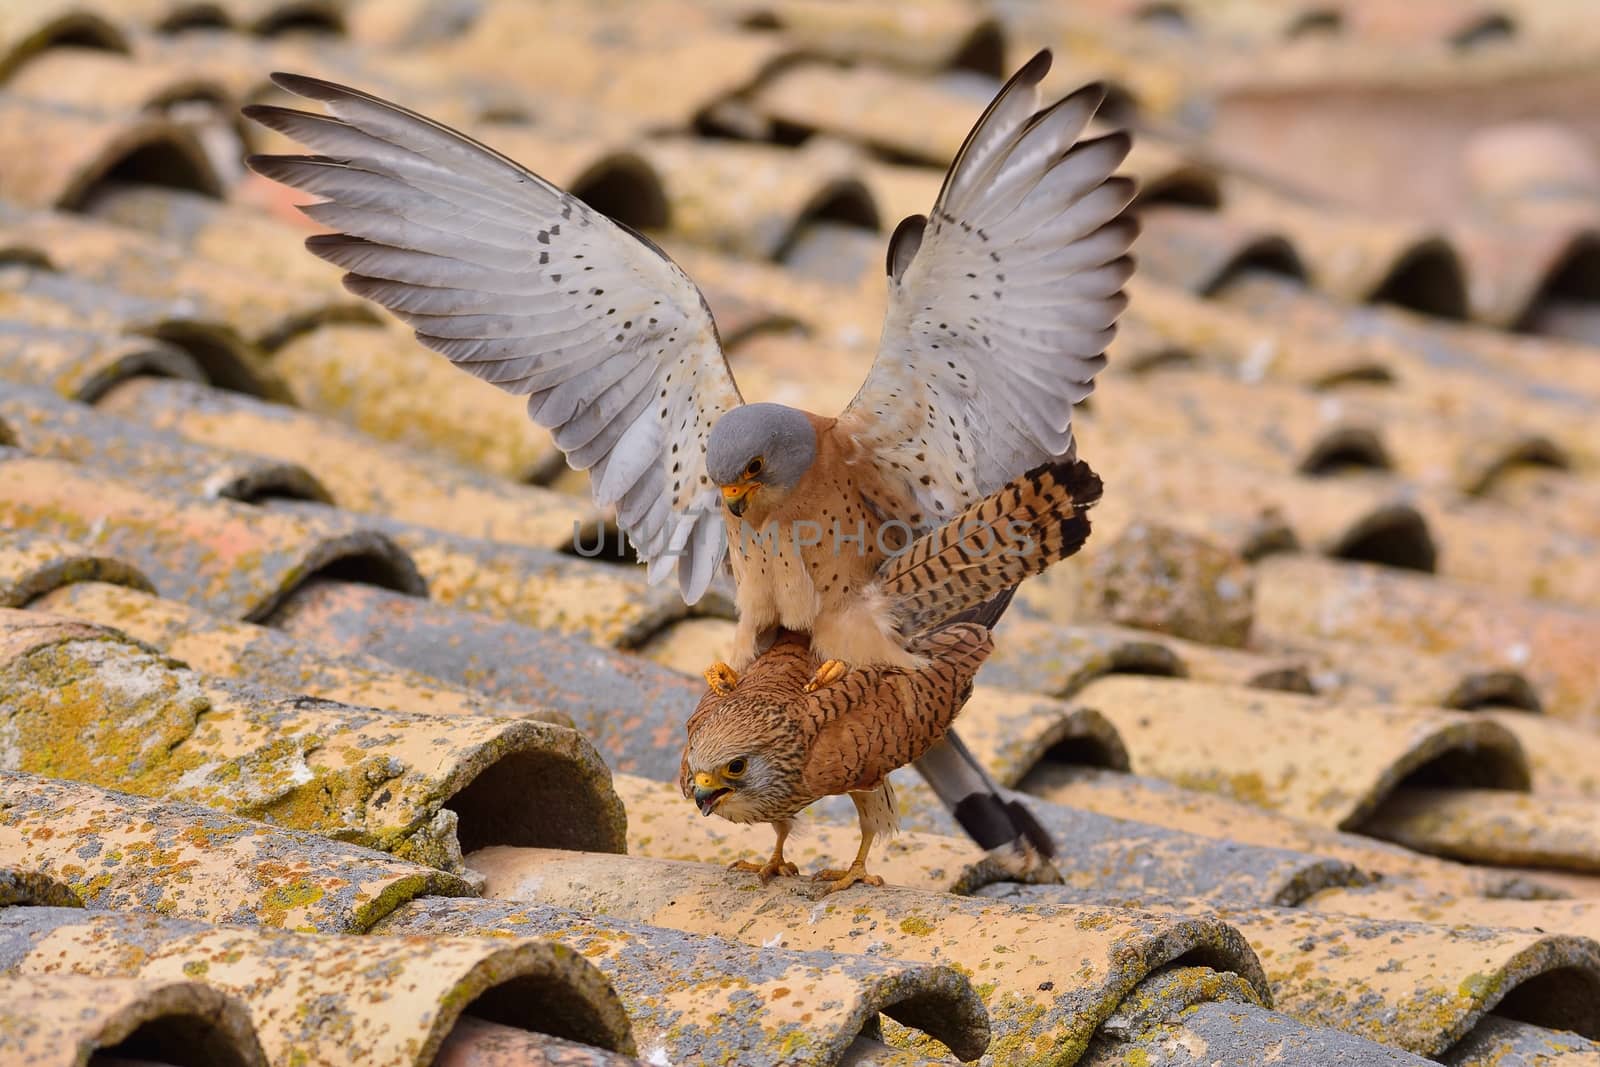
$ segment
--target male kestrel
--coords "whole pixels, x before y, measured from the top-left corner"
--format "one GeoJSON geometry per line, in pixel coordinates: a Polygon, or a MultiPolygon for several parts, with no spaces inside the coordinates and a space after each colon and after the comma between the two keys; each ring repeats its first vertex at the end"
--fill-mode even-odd
{"type": "Polygon", "coordinates": [[[1047,50],[1028,62],[993,99],[955,158],[929,215],[904,219],[888,245],[889,305],[879,353],[859,393],[836,419],[774,404],[742,404],[704,297],[659,248],[518,164],[441,124],[362,92],[304,76],[274,74],[278,86],[326,105],[332,116],[258,105],[245,114],[321,154],[252,157],[257,172],[325,198],[303,211],[338,232],[308,239],[310,251],[346,269],[345,287],[391,310],[415,328],[419,341],[508,392],[527,395],[529,416],[549,429],[574,468],[589,470],[595,500],[612,506],[653,581],[675,569],[683,598],[695,603],[729,557],[737,589],[738,622],[731,661],[706,671],[712,687],[726,691],[755,656],[763,634],[779,627],[806,633],[823,661],[813,683],[831,682],[849,665],[915,665],[921,661],[889,618],[873,577],[885,556],[1033,466],[1075,453],[1070,409],[1089,393],[1122,308],[1136,224],[1122,214],[1133,197],[1133,182],[1112,176],[1131,145],[1124,132],[1078,142],[1105,95],[1095,84],[1040,111],[1038,86],[1051,65],[1047,50]]]}
{"type": "MultiPolygon", "coordinates": [[[[923,662],[919,667],[862,668],[818,692],[807,687],[817,659],[805,636],[783,629],[772,647],[757,658],[731,695],[708,692],[686,726],[687,740],[680,768],[680,787],[707,816],[714,813],[735,822],[770,822],[778,835],[773,854],[764,864],[742,861],[733,867],[758,873],[762,880],[798,873],[782,852],[796,814],[823,796],[849,794],[857,809],[862,834],[859,851],[848,869],[818,872],[831,892],[859,882],[883,884],[864,867],[874,837],[894,831],[898,817],[888,773],[925,756],[942,741],[971,693],[974,675],[992,649],[990,631],[1009,602],[1017,583],[1078,550],[1089,534],[1087,510],[1100,496],[1100,480],[1081,461],[1058,461],[1022,476],[886,563],[877,578],[889,612],[923,662]]],[[[1051,854],[1049,838],[1022,807],[991,789],[984,817],[1003,825],[1030,825],[1038,851],[1051,854]]]]}

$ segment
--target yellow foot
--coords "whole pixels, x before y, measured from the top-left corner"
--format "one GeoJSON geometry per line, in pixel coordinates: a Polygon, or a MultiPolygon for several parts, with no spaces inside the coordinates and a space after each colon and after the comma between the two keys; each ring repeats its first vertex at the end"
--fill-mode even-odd
{"type": "Polygon", "coordinates": [[[756,873],[764,886],[775,877],[780,876],[793,877],[799,874],[796,864],[785,861],[779,856],[772,856],[767,862],[759,864],[752,861],[741,860],[731,864],[727,870],[756,873]]]}
{"type": "Polygon", "coordinates": [[[810,681],[804,687],[804,692],[812,692],[820,688],[831,684],[844,676],[849,671],[849,666],[843,661],[835,659],[830,659],[825,661],[818,667],[810,681]]]}
{"type": "Polygon", "coordinates": [[[880,887],[884,885],[882,877],[868,873],[863,864],[854,864],[846,870],[826,869],[815,872],[811,877],[814,882],[822,883],[822,895],[829,895],[858,884],[880,887]]]}
{"type": "Polygon", "coordinates": [[[739,680],[739,675],[727,664],[723,662],[716,662],[702,673],[711,690],[719,695],[725,696],[731,693],[739,680]]]}

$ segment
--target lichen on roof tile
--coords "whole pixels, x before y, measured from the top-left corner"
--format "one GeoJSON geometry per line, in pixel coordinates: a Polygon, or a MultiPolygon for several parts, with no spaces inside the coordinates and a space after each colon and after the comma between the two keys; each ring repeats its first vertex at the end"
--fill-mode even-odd
{"type": "Polygon", "coordinates": [[[210,680],[105,630],[9,609],[0,613],[8,701],[0,709],[0,751],[9,767],[153,795],[206,803],[225,811],[358,843],[457,871],[461,849],[496,843],[533,843],[622,848],[625,818],[599,755],[577,731],[532,720],[409,715],[261,692],[241,683],[210,680]]]}
{"type": "Polygon", "coordinates": [[[691,932],[723,934],[756,946],[772,941],[785,948],[841,950],[862,936],[878,942],[893,959],[955,962],[970,976],[989,1009],[994,1037],[989,1054],[998,1062],[1053,1062],[1077,1058],[1094,1029],[1141,979],[1162,965],[1183,957],[1240,974],[1263,1000],[1269,999],[1252,956],[1229,926],[1208,920],[1110,909],[1039,909],[902,890],[884,890],[859,906],[838,898],[813,904],[779,885],[749,891],[702,867],[651,861],[663,877],[626,882],[620,867],[597,855],[547,855],[541,863],[527,853],[517,864],[489,872],[488,896],[591,910],[691,932]]]}
{"type": "Polygon", "coordinates": [[[461,896],[472,891],[459,877],[308,833],[279,830],[194,805],[153,802],[129,795],[13,771],[0,772],[0,863],[67,883],[87,907],[138,910],[209,921],[336,933],[359,933],[403,901],[420,895],[461,896]]]}
{"type": "Polygon", "coordinates": [[[146,978],[100,978],[72,975],[36,975],[25,977],[0,976],[0,1057],[9,1062],[35,1064],[39,1067],[83,1067],[92,1062],[136,1050],[160,1056],[193,1055],[221,1067],[264,1067],[268,1063],[242,999],[226,995],[198,980],[146,978]]]}
{"type": "Polygon", "coordinates": [[[237,996],[246,1005],[270,1062],[337,1061],[353,1053],[368,1063],[409,1067],[426,1065],[461,1016],[479,1004],[490,1018],[627,1053],[636,1051],[626,1015],[605,977],[574,952],[534,938],[404,938],[289,934],[216,926],[140,913],[34,907],[0,909],[0,968],[17,975],[82,975],[102,978],[197,979],[216,990],[237,996]],[[338,1028],[324,1024],[330,1011],[342,1021],[338,1028]]]}
{"type": "Polygon", "coordinates": [[[952,966],[909,963],[874,956],[749,946],[714,936],[699,936],[621,918],[600,917],[543,904],[496,900],[454,902],[435,898],[407,903],[383,921],[375,932],[391,935],[516,935],[548,938],[584,956],[612,981],[629,1013],[640,1046],[664,1048],[670,1062],[776,1062],[831,1065],[878,1012],[908,1023],[965,1061],[979,1057],[990,1042],[988,1015],[967,977],[952,966]]]}

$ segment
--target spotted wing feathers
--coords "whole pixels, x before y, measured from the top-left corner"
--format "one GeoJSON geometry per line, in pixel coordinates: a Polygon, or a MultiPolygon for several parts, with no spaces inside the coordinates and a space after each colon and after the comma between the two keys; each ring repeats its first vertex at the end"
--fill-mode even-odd
{"type": "Polygon", "coordinates": [[[675,570],[685,599],[700,599],[726,553],[716,488],[705,479],[703,445],[718,415],[741,402],[704,300],[691,281],[653,245],[520,165],[446,126],[366,93],[308,77],[276,74],[278,86],[325,105],[330,115],[263,106],[246,108],[247,116],[306,145],[315,155],[252,157],[253,170],[323,199],[302,210],[335,232],[307,240],[311,252],[346,269],[346,288],[388,309],[415,329],[418,340],[472,374],[528,399],[529,415],[549,430],[574,467],[588,471],[596,501],[616,506],[619,523],[656,580],[675,570]]]}
{"type": "Polygon", "coordinates": [[[908,472],[907,483],[930,527],[1037,464],[1074,454],[1071,407],[1089,394],[1126,299],[1121,290],[1133,271],[1128,253],[1137,228],[1123,213],[1135,194],[1132,181],[1112,176],[1131,146],[1126,133],[1079,140],[1105,95],[1102,86],[1091,85],[1040,111],[1037,87],[1049,67],[1049,53],[1041,53],[1007,83],[978,122],[953,163],[926,223],[898,233],[888,258],[890,302],[879,352],[866,381],[840,420],[878,455],[883,470],[908,472]]]}

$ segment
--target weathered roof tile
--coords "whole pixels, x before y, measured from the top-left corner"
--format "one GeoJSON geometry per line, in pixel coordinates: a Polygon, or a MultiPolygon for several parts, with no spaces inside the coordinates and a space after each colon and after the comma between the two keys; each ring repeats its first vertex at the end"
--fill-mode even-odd
{"type": "Polygon", "coordinates": [[[0,609],[0,635],[7,700],[1,708],[0,748],[9,767],[156,796],[206,803],[223,811],[325,834],[459,871],[459,851],[493,843],[569,844],[597,848],[623,848],[625,818],[600,757],[577,731],[532,720],[409,715],[261,692],[241,683],[210,680],[100,628],[34,613],[0,609]]]}
{"type": "Polygon", "coordinates": [[[0,383],[0,418],[13,432],[15,445],[30,454],[77,462],[176,498],[195,496],[250,501],[270,494],[328,500],[328,493],[309,472],[295,464],[229,448],[210,448],[191,445],[183,439],[63,398],[48,390],[0,383]]]}
{"type": "Polygon", "coordinates": [[[196,976],[212,988],[244,1001],[270,1062],[339,1062],[353,1055],[371,1064],[424,1067],[465,1012],[631,1054],[635,1049],[625,1011],[601,973],[574,952],[533,938],[412,938],[274,933],[212,926],[137,912],[102,912],[36,907],[0,909],[0,967],[16,975],[83,975],[102,978],[179,979],[196,976]],[[341,1025],[326,1025],[331,1012],[341,1025]]]}
{"type": "Polygon", "coordinates": [[[334,504],[352,511],[375,513],[471,537],[555,549],[570,547],[582,530],[585,544],[593,543],[600,512],[589,501],[533,486],[517,486],[475,470],[371,438],[331,420],[304,411],[197,384],[146,377],[128,382],[108,392],[96,408],[141,421],[220,451],[238,449],[271,456],[314,472],[334,504]]]}
{"type": "Polygon", "coordinates": [[[718,937],[693,935],[622,918],[604,917],[538,903],[498,900],[460,902],[434,898],[408,902],[378,925],[376,932],[390,935],[540,937],[562,944],[592,963],[614,984],[632,1023],[636,1041],[647,1056],[659,1047],[669,1062],[774,1062],[831,1066],[879,1012],[910,1025],[964,1059],[976,1059],[990,1043],[988,1015],[968,979],[948,964],[905,963],[891,957],[749,946],[718,937]]]}
{"type": "Polygon", "coordinates": [[[570,718],[550,709],[496,702],[471,689],[446,683],[400,666],[357,655],[338,655],[267,627],[220,618],[154,594],[134,583],[115,560],[88,556],[69,546],[0,536],[0,583],[11,581],[11,565],[26,567],[21,585],[14,586],[24,604],[36,610],[111,627],[215,677],[234,678],[290,694],[302,694],[348,704],[434,714],[466,714],[534,718],[570,727],[570,718]]]}
{"type": "Polygon", "coordinates": [[[268,1061],[255,1034],[249,1013],[240,998],[225,995],[201,981],[178,978],[98,978],[64,974],[0,978],[0,1060],[48,1067],[88,1067],[92,1063],[132,1052],[146,1060],[199,1056],[218,1067],[264,1067],[268,1061]]]}
{"type": "Polygon", "coordinates": [[[1307,637],[1369,642],[1376,638],[1427,653],[1443,652],[1472,657],[1486,669],[1506,669],[1524,674],[1539,693],[1543,709],[1553,716],[1581,723],[1592,722],[1600,710],[1600,693],[1593,687],[1593,650],[1600,646],[1600,616],[1591,611],[1520,599],[1381,567],[1274,556],[1258,564],[1255,618],[1258,636],[1265,639],[1307,637]]]}
{"type": "Polygon", "coordinates": [[[1567,869],[1592,872],[1600,869],[1600,802],[1586,799],[1565,799],[1546,795],[1536,798],[1497,790],[1433,788],[1414,786],[1397,790],[1365,825],[1364,831],[1419,851],[1482,863],[1567,869]]]}
{"type": "Polygon", "coordinates": [[[74,541],[113,553],[135,565],[171,596],[234,618],[259,618],[271,612],[280,600],[311,575],[340,563],[359,567],[368,578],[419,596],[427,589],[415,563],[386,536],[348,515],[329,509],[295,515],[224,500],[176,500],[124,485],[70,462],[21,456],[12,449],[0,455],[0,523],[32,533],[74,541]]]}
{"type": "MultiPolygon", "coordinates": [[[[787,949],[841,951],[869,938],[887,957],[915,961],[958,963],[972,977],[990,1012],[993,1039],[988,1053],[999,1063],[1068,1061],[1080,1055],[1094,1030],[1139,981],[1163,965],[1181,959],[1240,974],[1262,1002],[1269,998],[1255,961],[1228,926],[1210,919],[1096,908],[1032,908],[896,889],[878,891],[863,912],[838,899],[813,904],[779,884],[749,892],[720,872],[697,866],[654,861],[657,878],[625,880],[621,868],[597,854],[524,855],[517,864],[488,872],[491,898],[532,901],[612,915],[693,933],[731,935],[750,946],[774,942],[787,949]]],[[[639,870],[639,859],[620,862],[639,870]]]]}
{"type": "Polygon", "coordinates": [[[362,652],[486,694],[498,702],[545,707],[566,713],[600,749],[613,771],[671,777],[681,753],[683,725],[701,695],[702,685],[639,657],[603,648],[573,637],[494,619],[364,584],[315,581],[290,596],[269,623],[330,652],[362,652]]]}
{"type": "Polygon", "coordinates": [[[1194,682],[1114,676],[1100,679],[1073,696],[1073,705],[1098,710],[1116,726],[1130,752],[1133,769],[1189,787],[1213,791],[1330,827],[1352,828],[1379,807],[1394,786],[1426,765],[1436,765],[1460,783],[1526,791],[1531,780],[1524,753],[1511,732],[1484,717],[1402,706],[1328,709],[1311,697],[1217,687],[1194,682]],[[1248,751],[1223,754],[1212,746],[1234,747],[1233,737],[1252,737],[1248,751]]]}
{"type": "Polygon", "coordinates": [[[310,833],[279,829],[187,803],[164,803],[84,785],[13,771],[0,771],[0,865],[42,874],[70,886],[87,907],[150,911],[212,922],[337,933],[361,933],[399,904],[421,895],[464,896],[472,890],[462,878],[310,833]]]}
{"type": "Polygon", "coordinates": [[[116,168],[135,159],[177,187],[214,197],[221,194],[220,182],[196,137],[184,127],[159,116],[133,113],[107,114],[62,109],[0,90],[0,129],[5,129],[7,141],[0,168],[0,185],[15,202],[34,208],[79,208],[96,192],[97,184],[116,168]]]}

